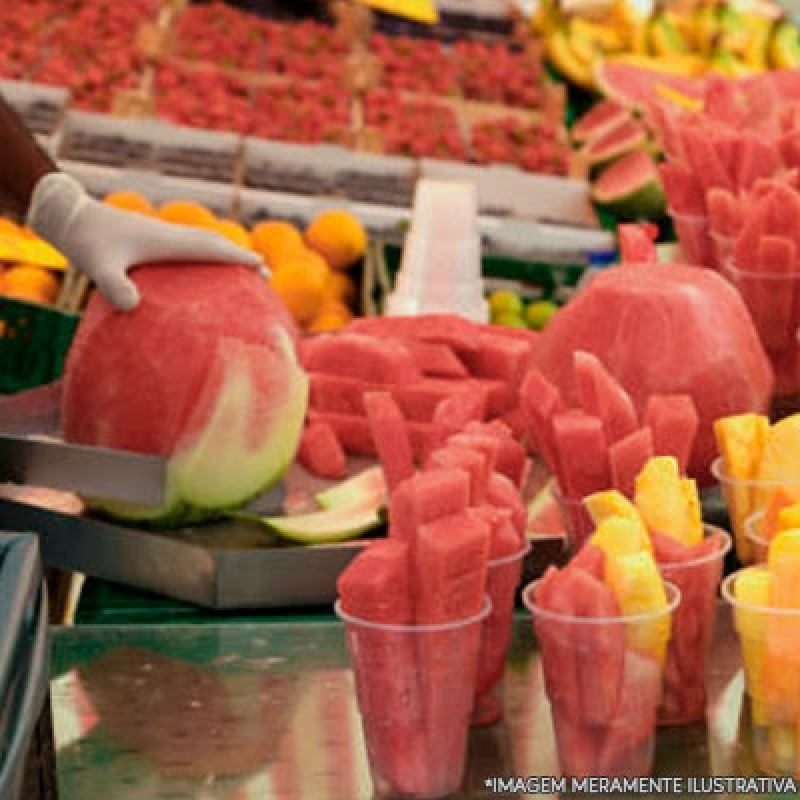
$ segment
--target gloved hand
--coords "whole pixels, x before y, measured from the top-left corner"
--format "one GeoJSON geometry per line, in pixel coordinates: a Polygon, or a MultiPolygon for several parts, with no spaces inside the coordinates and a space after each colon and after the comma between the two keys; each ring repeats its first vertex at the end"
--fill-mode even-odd
{"type": "Polygon", "coordinates": [[[142,263],[194,261],[244,265],[267,272],[259,256],[234,244],[222,236],[213,232],[185,227],[142,215],[119,210],[89,197],[77,181],[64,173],[54,172],[44,176],[35,187],[30,204],[27,219],[28,226],[63,254],[68,260],[89,277],[113,305],[122,310],[134,309],[140,300],[138,290],[127,274],[130,268],[142,263]]]}

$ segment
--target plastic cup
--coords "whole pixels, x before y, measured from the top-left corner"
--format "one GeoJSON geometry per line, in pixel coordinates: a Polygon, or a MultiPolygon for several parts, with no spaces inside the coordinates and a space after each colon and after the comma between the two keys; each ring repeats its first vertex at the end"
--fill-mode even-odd
{"type": "Polygon", "coordinates": [[[705,525],[706,540],[714,538],[714,546],[709,552],[684,562],[658,563],[663,579],[679,588],[681,600],[674,613],[672,632],[668,646],[664,680],[664,692],[657,719],[658,725],[669,726],[690,724],[704,719],[706,710],[706,664],[710,647],[716,610],[716,601],[726,556],[733,541],[728,533],[714,526],[705,525]]]}
{"type": "Polygon", "coordinates": [[[424,800],[446,797],[459,789],[464,776],[470,715],[472,711],[477,660],[483,622],[491,612],[491,602],[487,596],[480,613],[453,622],[431,625],[396,625],[376,623],[347,614],[338,600],[334,609],[344,623],[346,640],[354,673],[357,700],[365,740],[370,772],[376,797],[424,800]]]}
{"type": "Polygon", "coordinates": [[[476,726],[493,724],[501,718],[503,713],[503,677],[512,634],[513,614],[516,591],[520,583],[524,559],[531,550],[531,543],[527,542],[519,552],[489,561],[487,575],[487,593],[491,601],[492,607],[490,614],[483,622],[476,677],[474,703],[470,724],[476,726]]]}
{"type": "Polygon", "coordinates": [[[560,511],[569,547],[572,553],[576,553],[584,545],[595,529],[594,523],[584,503],[583,498],[567,496],[558,489],[553,492],[560,511]]]}
{"type": "Polygon", "coordinates": [[[730,259],[721,265],[721,272],[738,291],[748,309],[758,334],[770,360],[775,374],[774,397],[779,398],[800,394],[800,344],[797,337],[797,331],[800,324],[800,274],[795,272],[775,273],[741,268],[730,259]]]}
{"type": "Polygon", "coordinates": [[[669,214],[673,221],[676,235],[681,247],[682,255],[685,262],[691,265],[718,269],[715,248],[710,233],[708,216],[704,215],[692,215],[674,211],[670,209],[669,214]]]}
{"type": "Polygon", "coordinates": [[[549,611],[536,604],[537,580],[524,589],[523,601],[532,615],[534,630],[539,643],[546,691],[550,705],[561,772],[564,777],[605,776],[612,777],[633,777],[650,775],[653,764],[656,721],[663,688],[663,664],[651,655],[639,652],[625,644],[626,633],[631,626],[657,624],[665,616],[673,614],[680,601],[680,590],[665,581],[668,603],[665,609],[655,613],[609,617],[588,617],[549,611]]]}
{"type": "Polygon", "coordinates": [[[742,602],[736,598],[735,585],[744,575],[755,577],[766,572],[765,566],[751,566],[732,573],[722,583],[722,597],[731,606],[743,661],[754,756],[758,769],[764,774],[780,776],[800,776],[800,747],[798,743],[800,710],[800,609],[777,608],[742,602]]]}
{"type": "Polygon", "coordinates": [[[742,566],[755,562],[751,542],[747,534],[746,523],[747,518],[758,511],[763,511],[771,492],[779,488],[785,488],[800,498],[800,475],[795,479],[776,480],[772,481],[760,480],[745,480],[732,477],[725,471],[722,457],[718,457],[712,464],[711,469],[712,474],[719,484],[727,508],[734,537],[734,545],[737,557],[742,566]]]}
{"type": "Polygon", "coordinates": [[[745,524],[745,528],[746,536],[748,541],[753,564],[758,565],[765,564],[767,560],[769,541],[762,533],[765,516],[765,511],[758,511],[746,517],[745,524]]]}

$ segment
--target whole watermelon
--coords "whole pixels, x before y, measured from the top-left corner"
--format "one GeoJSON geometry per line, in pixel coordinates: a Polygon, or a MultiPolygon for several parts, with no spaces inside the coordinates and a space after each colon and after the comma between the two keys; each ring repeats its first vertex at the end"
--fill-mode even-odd
{"type": "Polygon", "coordinates": [[[576,403],[572,366],[574,351],[582,350],[594,353],[630,393],[641,418],[647,398],[653,394],[690,393],[696,406],[700,423],[688,470],[702,486],[711,484],[710,465],[717,453],[712,426],[716,418],[739,412],[767,412],[773,387],[773,371],[747,310],[737,291],[713,270],[669,264],[625,265],[600,272],[556,315],[541,336],[536,356],[540,370],[563,391],[570,406],[576,403]]]}

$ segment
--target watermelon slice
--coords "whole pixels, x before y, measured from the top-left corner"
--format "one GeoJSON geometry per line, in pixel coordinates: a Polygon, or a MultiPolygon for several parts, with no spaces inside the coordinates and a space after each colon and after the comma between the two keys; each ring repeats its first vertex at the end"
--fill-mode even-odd
{"type": "Polygon", "coordinates": [[[442,344],[451,348],[459,357],[476,352],[478,348],[476,340],[476,332],[487,327],[456,314],[432,313],[423,315],[407,316],[383,316],[361,317],[350,322],[344,331],[362,333],[383,339],[405,339],[410,338],[442,344]]]}
{"type": "Polygon", "coordinates": [[[167,459],[166,503],[160,508],[135,506],[103,499],[86,499],[93,507],[124,521],[174,527],[240,507],[278,481],[294,458],[301,436],[307,407],[308,378],[296,361],[293,330],[285,308],[259,277],[245,268],[220,270],[208,265],[147,265],[131,273],[143,300],[133,312],[120,315],[98,292],[93,293],[72,344],[66,364],[62,402],[63,438],[69,442],[160,456],[167,459]]]}
{"type": "Polygon", "coordinates": [[[571,128],[571,138],[576,145],[581,145],[598,138],[613,129],[620,126],[631,118],[631,111],[623,105],[613,100],[602,100],[594,105],[588,112],[579,118],[571,128]]]}
{"type": "Polygon", "coordinates": [[[431,429],[432,434],[428,440],[429,448],[435,448],[447,441],[450,436],[459,432],[470,422],[484,420],[486,415],[486,391],[481,385],[474,383],[468,383],[460,386],[458,390],[444,398],[437,407],[433,419],[431,429]]]}
{"type": "Polygon", "coordinates": [[[433,451],[425,464],[426,468],[460,469],[467,473],[470,479],[470,505],[480,505],[487,501],[489,479],[493,472],[492,463],[487,455],[471,447],[466,447],[453,444],[448,444],[433,451]]]}
{"type": "Polygon", "coordinates": [[[560,471],[558,475],[560,487],[567,497],[579,499],[589,494],[609,487],[611,474],[608,459],[608,446],[601,419],[582,410],[574,409],[557,414],[553,420],[553,435],[559,453],[560,471]]]}
{"type": "MultiPolygon", "coordinates": [[[[521,490],[528,474],[529,461],[526,450],[512,434],[509,428],[501,420],[494,420],[488,423],[471,422],[464,428],[464,434],[469,436],[475,434],[481,437],[491,437],[494,441],[496,452],[494,460],[494,470],[505,476],[521,490]]],[[[462,434],[457,434],[456,441],[462,434]]]]}
{"type": "Polygon", "coordinates": [[[658,255],[655,245],[655,236],[658,232],[653,230],[652,225],[626,223],[618,226],[617,235],[620,253],[624,263],[629,265],[657,263],[658,255]]]}
{"type": "Polygon", "coordinates": [[[603,95],[628,108],[646,112],[664,102],[665,98],[672,96],[658,89],[665,87],[674,93],[696,103],[701,103],[704,99],[705,85],[702,79],[689,77],[601,59],[595,66],[595,79],[603,95]]]}
{"type": "Polygon", "coordinates": [[[648,137],[647,131],[643,125],[631,117],[619,125],[610,129],[598,137],[587,142],[581,150],[581,156],[591,168],[601,168],[613,162],[626,154],[643,147],[647,141],[648,137]]]}
{"type": "Polygon", "coordinates": [[[651,430],[648,426],[644,426],[619,440],[609,447],[608,457],[610,465],[611,475],[610,485],[629,498],[633,498],[636,478],[646,463],[654,454],[654,444],[651,430]]]}
{"type": "MultiPolygon", "coordinates": [[[[369,422],[364,416],[326,412],[315,412],[311,415],[313,420],[326,423],[333,429],[337,437],[347,452],[354,455],[377,456],[378,451],[369,422]]],[[[427,451],[428,445],[433,429],[430,423],[407,421],[407,429],[414,453],[418,456],[427,451]]]]}
{"type": "Polygon", "coordinates": [[[566,411],[566,405],[559,389],[537,368],[532,368],[528,373],[520,388],[520,406],[529,419],[531,443],[554,475],[559,473],[558,452],[553,432],[552,421],[556,414],[566,411]]]}
{"type": "Polygon", "coordinates": [[[314,475],[333,480],[343,478],[346,473],[347,464],[346,455],[332,428],[327,424],[317,421],[307,423],[303,432],[297,456],[299,462],[314,475]]]}
{"type": "Polygon", "coordinates": [[[659,170],[671,214],[676,214],[701,217],[706,215],[706,194],[690,169],[685,165],[678,163],[667,162],[659,165],[659,170]]]}
{"type": "Polygon", "coordinates": [[[644,417],[645,424],[652,434],[652,455],[670,455],[676,458],[681,474],[686,474],[699,422],[697,411],[690,395],[652,395],[647,399],[644,417]]]}
{"type": "Polygon", "coordinates": [[[364,403],[368,419],[388,489],[390,493],[399,483],[414,474],[414,458],[406,421],[390,394],[386,392],[369,392],[364,395],[364,403]]]}
{"type": "Polygon", "coordinates": [[[487,491],[487,502],[496,507],[510,511],[513,524],[518,533],[521,542],[525,541],[527,525],[527,511],[522,501],[519,490],[507,477],[496,472],[490,475],[487,491]]]}
{"type": "Polygon", "coordinates": [[[655,219],[663,215],[666,209],[666,196],[657,165],[652,156],[645,149],[637,148],[626,153],[605,168],[593,182],[591,189],[591,197],[598,206],[610,212],[622,220],[655,219]]]}
{"type": "Polygon", "coordinates": [[[468,377],[468,371],[464,364],[448,345],[406,338],[400,340],[404,347],[410,352],[420,371],[423,375],[435,377],[454,379],[463,379],[468,377]]]}
{"type": "Polygon", "coordinates": [[[531,362],[532,356],[532,346],[530,341],[484,332],[477,337],[477,351],[464,357],[465,362],[471,373],[475,377],[519,384],[531,362]]]}

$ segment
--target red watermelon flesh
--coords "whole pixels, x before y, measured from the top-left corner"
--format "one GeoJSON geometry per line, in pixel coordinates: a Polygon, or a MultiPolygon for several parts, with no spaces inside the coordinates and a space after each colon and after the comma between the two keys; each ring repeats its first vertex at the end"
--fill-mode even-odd
{"type": "Polygon", "coordinates": [[[559,453],[559,470],[558,477],[560,488],[566,497],[580,499],[591,493],[608,488],[610,484],[610,469],[608,459],[608,445],[603,429],[603,423],[599,418],[579,409],[572,409],[556,415],[553,420],[553,428],[554,440],[559,453]]]}
{"type": "Polygon", "coordinates": [[[147,265],[131,273],[143,299],[134,312],[119,313],[98,293],[93,293],[72,345],[65,368],[62,414],[63,436],[69,442],[157,455],[170,459],[166,506],[157,510],[98,500],[101,510],[123,519],[164,525],[176,524],[241,505],[277,480],[291,463],[300,440],[307,403],[308,379],[297,363],[294,347],[295,330],[283,305],[253,270],[200,265],[147,265]]]}
{"type": "Polygon", "coordinates": [[[385,339],[403,339],[410,338],[447,345],[460,357],[466,354],[474,353],[477,349],[476,330],[489,326],[482,326],[456,314],[437,313],[412,316],[378,316],[357,318],[347,325],[345,331],[363,333],[385,339]]]}
{"type": "Polygon", "coordinates": [[[604,100],[597,103],[585,114],[578,119],[570,131],[573,141],[577,144],[583,144],[599,137],[622,124],[631,118],[631,113],[629,109],[613,100],[604,100]]]}
{"type": "Polygon", "coordinates": [[[470,505],[480,505],[486,501],[489,479],[492,473],[492,465],[484,454],[472,448],[449,444],[433,451],[425,464],[426,468],[460,469],[467,473],[470,479],[470,505]]]}
{"type": "Polygon", "coordinates": [[[510,511],[513,524],[519,536],[521,542],[525,541],[527,525],[527,513],[518,489],[506,476],[495,472],[489,478],[487,490],[487,502],[493,506],[510,511]]]}
{"type": "Polygon", "coordinates": [[[768,179],[781,171],[783,164],[781,152],[774,140],[755,134],[741,136],[738,143],[738,151],[735,161],[736,174],[735,183],[740,190],[748,190],[760,179],[768,179]]]}
{"type": "Polygon", "coordinates": [[[645,127],[639,122],[630,117],[619,125],[608,130],[598,137],[588,141],[583,147],[581,152],[583,157],[590,166],[602,165],[614,160],[644,145],[648,137],[645,127]]]}
{"type": "Polygon", "coordinates": [[[463,379],[468,377],[468,372],[464,364],[448,345],[407,338],[400,340],[403,345],[411,354],[421,373],[427,376],[455,379],[463,379]]]}
{"type": "Polygon", "coordinates": [[[534,367],[528,373],[520,386],[520,407],[528,418],[532,444],[553,474],[559,474],[558,451],[554,438],[552,420],[558,414],[567,409],[560,390],[552,381],[548,380],[538,368],[534,367]]]}
{"type": "Polygon", "coordinates": [[[520,538],[513,522],[510,510],[498,508],[489,504],[470,507],[468,513],[482,520],[489,526],[491,535],[489,555],[490,563],[499,559],[504,559],[521,551],[521,545],[520,538]]]}
{"type": "MultiPolygon", "coordinates": [[[[358,455],[376,456],[378,452],[368,420],[363,416],[326,412],[313,411],[313,419],[329,424],[347,452],[358,455]]],[[[407,421],[407,428],[415,455],[418,456],[425,452],[433,429],[430,423],[407,421]]]]}
{"type": "Polygon", "coordinates": [[[689,168],[680,163],[666,162],[658,166],[670,210],[681,214],[693,216],[703,216],[707,213],[705,192],[689,168]]]}
{"type": "Polygon", "coordinates": [[[688,468],[690,455],[699,424],[698,414],[690,395],[653,395],[647,399],[645,411],[645,424],[652,433],[652,449],[654,455],[670,455],[675,457],[678,462],[680,473],[685,474],[688,468]]]}
{"type": "Polygon", "coordinates": [[[644,413],[648,396],[655,394],[690,394],[698,412],[699,427],[690,462],[690,474],[706,486],[712,482],[709,467],[717,453],[712,424],[719,417],[747,411],[763,413],[769,405],[773,381],[772,370],[749,314],[735,288],[713,271],[681,266],[655,264],[640,268],[614,267],[600,273],[557,314],[543,332],[537,352],[537,367],[563,394],[568,404],[576,403],[577,393],[572,366],[572,354],[579,349],[594,353],[631,396],[640,418],[644,413]]]}
{"type": "Polygon", "coordinates": [[[583,570],[597,580],[604,581],[605,573],[605,555],[602,549],[593,544],[587,544],[576,553],[570,561],[570,567],[583,570]]]}
{"type": "Polygon", "coordinates": [[[672,631],[668,647],[664,679],[664,694],[659,712],[659,723],[664,724],[687,724],[705,719],[706,707],[705,675],[706,659],[713,629],[718,588],[722,575],[727,540],[721,532],[714,532],[697,545],[687,546],[668,535],[656,532],[651,535],[656,559],[664,578],[677,586],[681,593],[681,602],[673,613],[672,631]]]}
{"type": "Polygon", "coordinates": [[[496,446],[496,455],[494,465],[494,470],[504,475],[518,487],[522,488],[528,469],[528,458],[526,450],[512,434],[508,427],[501,420],[495,420],[486,423],[478,422],[469,423],[464,430],[465,435],[478,434],[484,436],[490,436],[494,439],[496,446]]]}
{"type": "Polygon", "coordinates": [[[471,374],[477,378],[493,379],[518,384],[531,364],[532,354],[532,346],[529,342],[492,333],[483,332],[478,335],[476,352],[464,356],[464,360],[471,374]]]}
{"type": "Polygon", "coordinates": [[[484,420],[486,413],[486,391],[481,385],[473,383],[461,384],[459,389],[443,399],[436,409],[432,423],[432,435],[429,442],[430,448],[435,448],[447,441],[450,436],[459,432],[470,422],[484,420]]]}
{"type": "Polygon", "coordinates": [[[609,449],[608,455],[611,469],[611,486],[621,492],[627,497],[632,499],[634,495],[635,479],[650,458],[656,454],[654,447],[652,432],[649,427],[645,426],[614,443],[609,449]]]}
{"type": "Polygon", "coordinates": [[[391,395],[386,392],[367,392],[364,396],[365,409],[385,478],[389,493],[401,482],[414,474],[414,457],[406,421],[391,395]]]}
{"type": "Polygon", "coordinates": [[[698,102],[704,100],[705,84],[703,79],[686,76],[668,74],[662,71],[606,61],[597,65],[595,76],[599,87],[606,98],[612,99],[629,108],[647,112],[653,107],[663,104],[665,97],[658,87],[665,87],[698,102]]]}
{"type": "Polygon", "coordinates": [[[300,463],[313,474],[325,478],[334,480],[343,478],[346,474],[347,462],[345,453],[338,439],[330,426],[320,422],[309,422],[303,432],[297,456],[300,463]]]}

